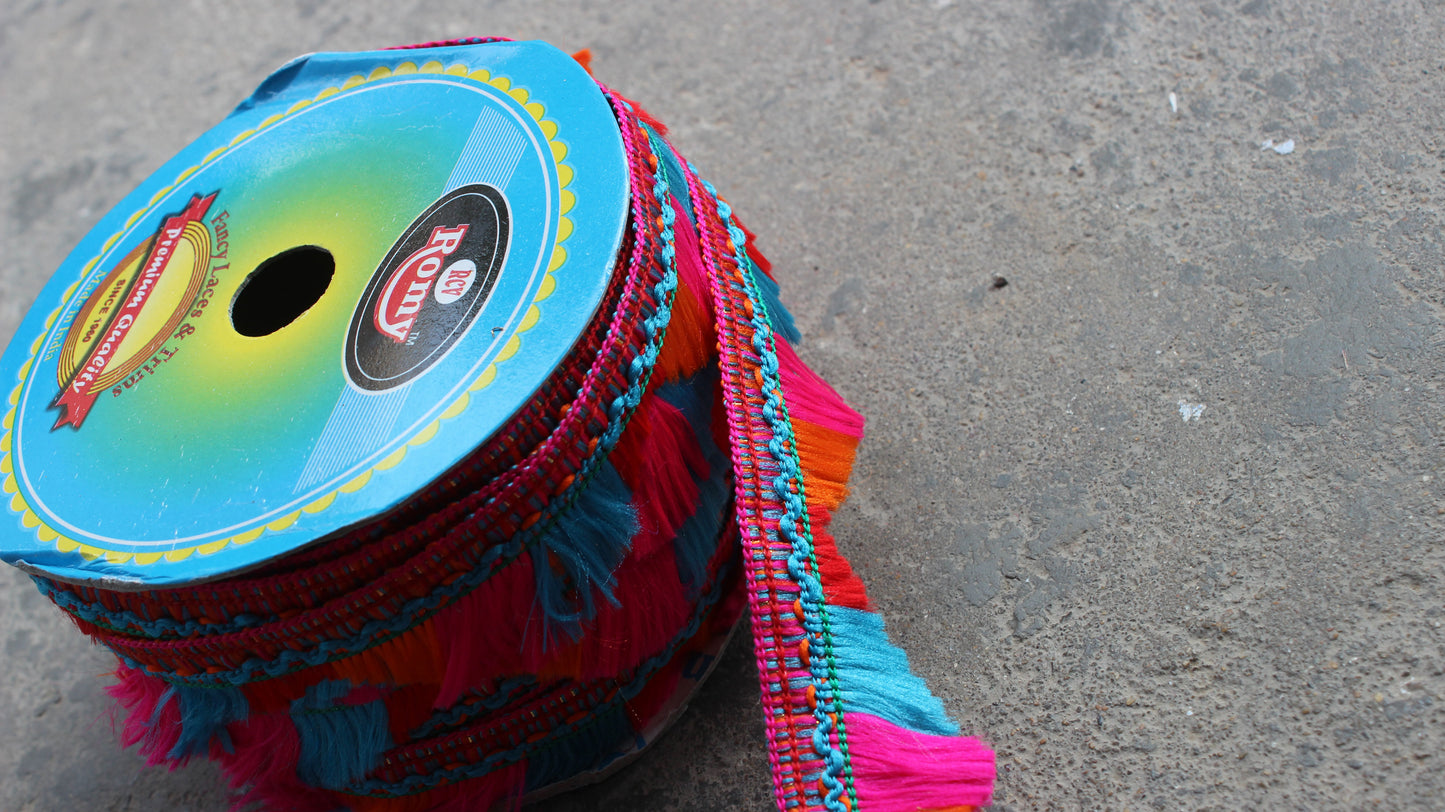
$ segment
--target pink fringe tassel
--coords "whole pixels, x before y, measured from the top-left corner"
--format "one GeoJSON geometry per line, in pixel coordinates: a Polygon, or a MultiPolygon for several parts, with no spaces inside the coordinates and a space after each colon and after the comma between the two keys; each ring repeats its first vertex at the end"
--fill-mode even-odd
{"type": "Polygon", "coordinates": [[[488,680],[509,674],[526,673],[526,662],[541,659],[540,617],[528,616],[535,590],[531,554],[525,554],[433,617],[438,636],[446,650],[444,675],[434,705],[438,709],[450,707],[465,694],[482,686],[488,680]]]}
{"type": "Polygon", "coordinates": [[[457,792],[452,799],[433,808],[433,812],[482,812],[488,810],[495,812],[521,810],[523,789],[525,782],[525,761],[497,770],[482,779],[457,785],[457,792]]]}
{"type": "Polygon", "coordinates": [[[655,396],[648,396],[610,459],[633,495],[633,505],[637,512],[638,529],[633,541],[633,555],[646,556],[654,554],[660,547],[669,546],[678,529],[696,510],[698,499],[697,479],[708,476],[709,469],[687,417],[676,407],[655,396]]]}
{"type": "Polygon", "coordinates": [[[525,761],[500,768],[479,778],[441,786],[418,794],[393,798],[374,798],[336,793],[332,802],[339,809],[342,805],[353,812],[516,812],[520,809],[525,785],[525,761]]]}
{"type": "Polygon", "coordinates": [[[540,617],[525,615],[534,591],[531,558],[526,554],[434,617],[439,639],[444,641],[446,666],[433,707],[447,709],[468,693],[487,687],[490,681],[516,674],[535,674],[588,679],[624,673],[659,651],[684,625],[692,610],[677,576],[671,545],[662,545],[647,558],[630,558],[615,574],[617,595],[629,596],[621,607],[602,600],[581,641],[574,645],[544,647],[540,617]]]}
{"type": "Polygon", "coordinates": [[[336,808],[336,802],[329,794],[301,782],[295,772],[301,749],[300,740],[288,713],[274,713],[255,717],[226,726],[233,745],[231,752],[216,751],[211,754],[219,763],[223,773],[236,795],[232,808],[233,812],[240,812],[256,805],[265,810],[277,812],[329,812],[336,808]]]}
{"type": "Polygon", "coordinates": [[[923,734],[902,728],[875,716],[854,712],[845,715],[848,747],[860,809],[870,812],[916,812],[947,809],[963,806],[986,806],[990,801],[995,772],[994,753],[976,739],[923,734]]]}
{"type": "Polygon", "coordinates": [[[780,373],[790,418],[803,420],[857,438],[863,437],[865,419],[850,407],[830,385],[804,364],[787,341],[776,341],[776,347],[780,373]]]}
{"type": "Polygon", "coordinates": [[[163,680],[122,665],[116,669],[117,684],[107,687],[105,691],[126,710],[126,718],[121,733],[122,746],[127,748],[139,744],[140,751],[146,758],[147,766],[167,765],[173,770],[184,764],[186,759],[174,760],[168,756],[179,740],[182,731],[180,711],[173,696],[166,697],[167,685],[163,680]]]}
{"type": "Polygon", "coordinates": [[[623,568],[617,572],[617,594],[629,596],[622,607],[606,605],[599,612],[594,626],[588,630],[585,642],[588,651],[581,659],[582,679],[598,679],[627,673],[664,648],[685,625],[691,614],[691,606],[677,577],[676,563],[670,546],[664,546],[644,561],[623,568]]]}
{"type": "MultiPolygon", "coordinates": [[[[713,332],[711,328],[713,308],[710,292],[711,282],[703,265],[697,236],[684,210],[675,199],[670,201],[676,216],[675,241],[675,264],[679,279],[679,296],[686,289],[701,313],[705,314],[709,326],[708,333],[713,332]]],[[[715,337],[709,336],[711,344],[715,337]]]]}

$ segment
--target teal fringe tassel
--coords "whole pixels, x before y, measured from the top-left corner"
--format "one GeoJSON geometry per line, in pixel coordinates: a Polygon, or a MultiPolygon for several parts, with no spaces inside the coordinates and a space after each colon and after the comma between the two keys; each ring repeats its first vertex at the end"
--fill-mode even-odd
{"type": "Polygon", "coordinates": [[[712,417],[715,395],[715,384],[719,378],[719,369],[715,360],[693,375],[657,387],[654,394],[681,412],[691,426],[699,447],[705,452],[719,452],[712,433],[712,417]]]}
{"type": "Polygon", "coordinates": [[[783,304],[780,297],[781,293],[779,283],[763,272],[757,271],[752,275],[756,281],[766,308],[769,324],[776,333],[782,336],[791,344],[797,346],[803,338],[792,315],[783,304]]]}
{"type": "Polygon", "coordinates": [[[166,757],[174,761],[180,761],[195,756],[206,756],[214,743],[227,753],[233,752],[231,739],[226,729],[227,724],[246,719],[249,714],[249,705],[243,693],[238,688],[218,688],[171,685],[157,705],[158,711],[173,695],[180,715],[180,736],[166,757]]]}
{"type": "Polygon", "coordinates": [[[378,765],[383,754],[392,746],[388,715],[383,698],[356,704],[345,704],[345,697],[353,690],[346,679],[320,682],[308,689],[304,697],[292,703],[291,716],[301,745],[295,775],[310,786],[328,789],[342,789],[360,780],[378,765]]]}
{"type": "Polygon", "coordinates": [[[631,493],[611,462],[604,462],[583,489],[576,503],[562,513],[542,536],[532,553],[537,603],[542,610],[548,633],[556,629],[564,629],[574,640],[580,637],[582,623],[595,617],[598,596],[615,605],[613,574],[628,552],[638,527],[631,493]],[[561,572],[551,565],[554,560],[561,565],[561,572]]]}
{"type": "Polygon", "coordinates": [[[530,792],[585,771],[602,767],[619,743],[635,732],[629,721],[625,705],[618,703],[582,723],[579,728],[527,757],[525,791],[530,792]]]}
{"type": "MultiPolygon", "coordinates": [[[[648,133],[650,142],[654,146],[661,144],[667,147],[656,151],[662,163],[667,179],[681,179],[686,177],[681,162],[664,138],[649,125],[642,123],[643,129],[648,133]]],[[[676,197],[681,209],[692,223],[696,225],[696,217],[692,205],[691,196],[686,183],[669,183],[669,192],[676,197]]]]}
{"type": "Polygon", "coordinates": [[[923,680],[912,674],[905,653],[888,641],[880,615],[846,607],[828,607],[828,619],[833,643],[840,690],[845,710],[870,714],[916,732],[940,735],[958,735],[958,727],[947,716],[941,701],[930,692],[923,680]]]}
{"type": "Polygon", "coordinates": [[[731,491],[728,475],[732,462],[717,446],[712,436],[711,417],[714,400],[714,385],[719,375],[715,363],[690,377],[657,388],[656,395],[682,412],[694,430],[694,436],[709,468],[707,479],[696,480],[699,490],[698,508],[678,529],[674,542],[674,555],[680,582],[684,585],[689,600],[697,600],[708,580],[708,566],[717,551],[717,538],[724,520],[723,511],[731,491]]]}
{"type": "Polygon", "coordinates": [[[707,583],[709,563],[717,553],[718,537],[725,519],[724,512],[731,490],[727,471],[728,461],[719,451],[705,447],[703,451],[712,472],[708,479],[699,483],[699,502],[697,510],[679,528],[673,543],[674,555],[678,575],[689,601],[697,601],[707,583]]]}

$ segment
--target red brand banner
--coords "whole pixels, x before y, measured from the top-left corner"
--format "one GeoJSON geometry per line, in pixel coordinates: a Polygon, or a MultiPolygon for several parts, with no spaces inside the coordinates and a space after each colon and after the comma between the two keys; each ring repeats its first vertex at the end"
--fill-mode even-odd
{"type": "Polygon", "coordinates": [[[167,218],[152,238],[152,245],[143,264],[126,291],[124,303],[105,327],[104,334],[52,404],[52,408],[61,408],[61,413],[52,430],[66,424],[79,429],[97,397],[91,390],[101,373],[113,359],[168,268],[176,247],[189,223],[202,221],[216,195],[205,196],[195,195],[181,213],[167,218]]]}

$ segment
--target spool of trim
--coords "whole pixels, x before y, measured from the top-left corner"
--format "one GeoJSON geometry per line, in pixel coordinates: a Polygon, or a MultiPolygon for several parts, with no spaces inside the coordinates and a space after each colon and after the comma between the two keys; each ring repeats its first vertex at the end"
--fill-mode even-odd
{"type": "Polygon", "coordinates": [[[287,65],[102,219],[54,275],[0,363],[0,380],[14,382],[0,442],[0,471],[13,519],[0,533],[0,557],[31,572],[39,589],[120,660],[113,694],[129,711],[123,738],[157,764],[216,759],[243,803],[314,810],[489,809],[593,780],[652,741],[706,675],[747,602],[779,809],[949,810],[988,803],[993,753],[958,732],[887,635],[825,527],[842,499],[863,422],[791,349],[798,337],[765,262],[730,207],[667,142],[665,129],[637,106],[594,82],[579,63],[545,44],[469,39],[392,51],[310,55],[287,65]]]}

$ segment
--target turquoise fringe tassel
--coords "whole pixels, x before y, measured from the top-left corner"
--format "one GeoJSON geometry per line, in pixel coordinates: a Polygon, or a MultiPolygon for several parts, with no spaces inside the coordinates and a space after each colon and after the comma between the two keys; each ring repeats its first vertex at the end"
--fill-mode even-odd
{"type": "Polygon", "coordinates": [[[291,716],[301,745],[295,774],[302,782],[315,787],[341,790],[357,782],[378,765],[382,756],[392,745],[388,715],[383,699],[349,705],[344,701],[353,689],[346,679],[320,682],[308,689],[304,697],[292,703],[291,716]]]}
{"type": "Polygon", "coordinates": [[[680,582],[684,585],[689,600],[697,600],[708,579],[708,565],[717,551],[717,538],[724,520],[723,511],[731,491],[728,475],[731,465],[730,458],[718,448],[711,431],[711,415],[714,403],[715,385],[719,374],[714,363],[692,376],[660,387],[656,391],[657,396],[683,413],[694,430],[694,436],[709,468],[708,478],[696,480],[699,491],[697,510],[678,529],[674,542],[674,555],[680,582]]]}
{"type": "Polygon", "coordinates": [[[752,275],[756,282],[767,311],[768,321],[774,332],[782,336],[791,344],[795,346],[801,342],[802,337],[793,317],[781,301],[779,284],[765,273],[758,271],[752,275]]]}
{"type": "Polygon", "coordinates": [[[610,462],[604,462],[582,490],[577,502],[559,516],[532,550],[537,601],[550,631],[560,628],[577,640],[581,633],[580,624],[595,616],[598,596],[615,605],[613,574],[628,552],[638,527],[631,492],[610,462]],[[554,561],[561,565],[561,571],[551,565],[554,561]]]}
{"type": "Polygon", "coordinates": [[[187,685],[171,685],[156,706],[158,714],[170,697],[174,697],[181,719],[181,728],[178,740],[166,756],[173,760],[183,760],[193,756],[206,756],[214,742],[226,752],[232,752],[232,743],[226,725],[246,719],[249,714],[249,705],[243,693],[237,688],[196,687],[187,685]]]}
{"type": "Polygon", "coordinates": [[[841,696],[845,710],[872,714],[896,725],[916,732],[950,736],[959,734],[958,727],[947,716],[941,701],[931,693],[923,680],[911,673],[905,652],[888,642],[881,615],[845,607],[829,607],[828,616],[841,696]]]}

